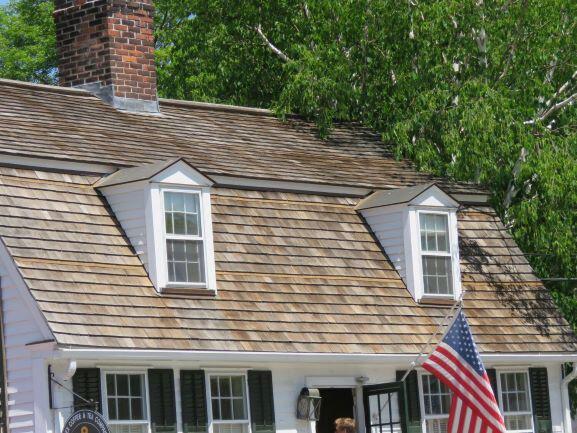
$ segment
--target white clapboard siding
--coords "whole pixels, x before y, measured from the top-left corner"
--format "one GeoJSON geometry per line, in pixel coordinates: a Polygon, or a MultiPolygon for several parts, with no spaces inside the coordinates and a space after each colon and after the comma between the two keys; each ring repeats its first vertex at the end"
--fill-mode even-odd
{"type": "Polygon", "coordinates": [[[146,204],[145,183],[141,182],[132,183],[105,188],[103,192],[116,217],[135,251],[138,255],[143,264],[148,270],[149,266],[147,250],[146,223],[145,208],[146,204]]]}
{"type": "Polygon", "coordinates": [[[366,220],[393,264],[395,268],[399,273],[401,277],[406,283],[406,269],[405,252],[403,230],[403,211],[389,212],[381,208],[364,213],[366,220]]]}
{"type": "Polygon", "coordinates": [[[6,360],[7,400],[8,428],[11,433],[29,433],[34,431],[34,402],[35,396],[34,385],[32,378],[34,373],[31,352],[27,345],[43,341],[49,337],[49,333],[39,318],[39,314],[26,288],[4,246],[0,244],[0,280],[3,309],[2,314],[6,360]]]}

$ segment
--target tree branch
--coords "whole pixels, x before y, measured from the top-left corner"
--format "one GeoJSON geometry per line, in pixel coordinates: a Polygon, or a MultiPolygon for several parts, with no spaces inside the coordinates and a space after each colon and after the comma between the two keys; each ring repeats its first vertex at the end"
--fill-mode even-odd
{"type": "Polygon", "coordinates": [[[273,53],[277,55],[279,58],[285,62],[289,62],[290,58],[283,52],[273,44],[270,41],[263,32],[260,24],[254,28],[257,33],[273,53]]]}
{"type": "Polygon", "coordinates": [[[577,92],[571,95],[565,99],[550,107],[538,117],[538,120],[542,121],[546,119],[557,112],[577,101],[577,92]]]}

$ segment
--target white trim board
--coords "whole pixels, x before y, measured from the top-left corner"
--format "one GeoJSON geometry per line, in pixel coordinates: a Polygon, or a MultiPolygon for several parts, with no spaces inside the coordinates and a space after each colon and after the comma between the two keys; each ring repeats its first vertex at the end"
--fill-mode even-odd
{"type": "MultiPolygon", "coordinates": [[[[108,359],[113,360],[169,361],[226,362],[262,362],[289,363],[297,361],[304,362],[337,363],[356,363],[360,362],[373,363],[379,363],[386,362],[400,364],[410,363],[415,360],[416,355],[398,354],[346,354],[324,353],[290,353],[268,352],[196,351],[161,350],[115,349],[99,349],[61,347],[54,352],[54,358],[62,357],[75,359],[96,360],[108,359]]],[[[577,361],[577,352],[561,354],[556,353],[538,352],[540,353],[490,354],[481,354],[481,358],[488,363],[545,363],[577,361]]]]}
{"type": "MultiPolygon", "coordinates": [[[[38,325],[38,329],[42,335],[45,341],[41,343],[51,343],[55,338],[50,329],[48,323],[41,311],[38,304],[30,292],[27,285],[19,271],[3,240],[0,237],[0,266],[9,274],[11,279],[16,282],[20,296],[35,323],[38,325]]],[[[0,286],[2,283],[0,280],[0,286]]]]}

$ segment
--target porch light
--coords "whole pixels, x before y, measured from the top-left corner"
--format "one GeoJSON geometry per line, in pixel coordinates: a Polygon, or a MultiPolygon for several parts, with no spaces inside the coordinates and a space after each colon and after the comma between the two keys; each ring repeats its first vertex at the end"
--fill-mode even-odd
{"type": "Polygon", "coordinates": [[[301,420],[313,421],[317,421],[319,418],[321,404],[321,400],[320,391],[314,388],[308,388],[304,387],[301,391],[298,398],[297,405],[297,418],[301,420]]]}

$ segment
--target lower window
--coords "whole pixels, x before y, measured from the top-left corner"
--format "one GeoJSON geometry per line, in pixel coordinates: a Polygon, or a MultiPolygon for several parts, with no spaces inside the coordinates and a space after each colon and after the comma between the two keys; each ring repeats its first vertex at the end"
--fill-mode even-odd
{"type": "Polygon", "coordinates": [[[529,388],[529,378],[527,372],[499,372],[500,384],[500,400],[506,426],[508,432],[525,433],[533,433],[533,425],[532,412],[529,388]]]}
{"type": "Polygon", "coordinates": [[[423,374],[421,378],[423,402],[424,407],[423,412],[426,429],[426,433],[447,433],[447,426],[452,395],[450,390],[434,376],[429,374],[423,374]]]}
{"type": "Polygon", "coordinates": [[[212,421],[212,433],[248,433],[249,422],[246,386],[244,375],[210,375],[210,394],[212,421]]]}
{"type": "Polygon", "coordinates": [[[145,386],[145,378],[144,374],[123,373],[105,373],[106,381],[105,385],[106,399],[106,413],[112,433],[148,433],[148,419],[145,386]]]}

